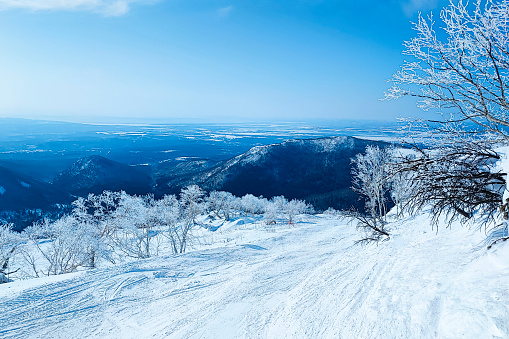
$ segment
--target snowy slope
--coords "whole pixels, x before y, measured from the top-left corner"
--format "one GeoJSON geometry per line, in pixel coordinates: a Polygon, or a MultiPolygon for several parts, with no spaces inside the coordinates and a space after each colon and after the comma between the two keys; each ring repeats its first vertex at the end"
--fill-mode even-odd
{"type": "Polygon", "coordinates": [[[259,223],[234,222],[203,235],[201,248],[180,256],[154,258],[117,266],[63,276],[42,278],[0,285],[0,338],[11,338],[307,338],[509,338],[509,243],[503,243],[489,250],[481,245],[484,233],[455,225],[450,229],[442,228],[438,234],[432,230],[426,215],[400,221],[392,225],[393,238],[378,245],[360,246],[352,244],[359,236],[352,225],[324,216],[310,218],[294,227],[280,225],[268,231],[259,223]]]}

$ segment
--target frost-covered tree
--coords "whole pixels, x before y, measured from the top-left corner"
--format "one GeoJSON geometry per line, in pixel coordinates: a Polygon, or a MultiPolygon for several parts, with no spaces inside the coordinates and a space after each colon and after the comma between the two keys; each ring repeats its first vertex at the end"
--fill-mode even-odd
{"type": "Polygon", "coordinates": [[[275,196],[268,201],[264,204],[264,208],[263,219],[267,225],[271,225],[276,224],[279,218],[284,215],[287,209],[288,204],[288,200],[283,196],[275,196]]]}
{"type": "Polygon", "coordinates": [[[286,209],[288,204],[288,200],[283,196],[282,195],[280,196],[275,196],[270,199],[270,202],[274,204],[280,213],[284,213],[284,212],[286,209]]]}
{"type": "Polygon", "coordinates": [[[183,207],[183,212],[188,219],[194,224],[197,224],[195,219],[199,214],[203,212],[205,208],[204,201],[205,192],[197,185],[191,185],[182,189],[180,195],[180,200],[183,207]]]}
{"type": "Polygon", "coordinates": [[[411,57],[392,78],[393,86],[386,94],[387,99],[409,96],[417,98],[419,107],[439,113],[436,119],[409,119],[409,133],[406,140],[416,151],[414,157],[404,156],[400,159],[396,172],[410,172],[411,184],[409,205],[413,211],[426,206],[432,206],[432,213],[436,221],[440,215],[446,215],[449,221],[459,218],[466,220],[476,216],[482,216],[485,222],[492,219],[501,203],[505,174],[494,169],[494,163],[501,158],[494,147],[509,140],[507,129],[509,125],[509,105],[507,98],[509,79],[509,1],[477,0],[470,2],[461,1],[452,1],[440,14],[441,28],[437,30],[433,16],[426,18],[420,17],[415,26],[416,36],[405,44],[405,54],[411,57]]]}
{"type": "Polygon", "coordinates": [[[266,203],[265,207],[264,218],[266,224],[276,224],[279,217],[284,217],[288,220],[288,224],[293,224],[295,220],[295,216],[310,210],[310,208],[304,201],[296,199],[289,201],[283,196],[274,196],[270,201],[266,203]]]}
{"type": "Polygon", "coordinates": [[[1,223],[0,226],[0,283],[4,283],[9,281],[9,275],[15,273],[17,270],[12,271],[11,268],[12,260],[17,253],[19,249],[21,238],[18,233],[17,233],[12,230],[13,226],[12,224],[5,224],[1,223]]]}
{"type": "Polygon", "coordinates": [[[412,173],[408,171],[400,171],[393,174],[390,183],[390,190],[391,198],[395,205],[396,211],[396,216],[401,217],[404,212],[404,207],[409,201],[411,197],[411,193],[412,187],[411,188],[412,177],[412,173]]]}
{"type": "Polygon", "coordinates": [[[405,43],[405,54],[411,57],[392,78],[394,85],[385,95],[389,99],[410,96],[418,98],[420,107],[426,110],[435,109],[444,114],[442,122],[462,122],[467,121],[475,124],[483,130],[488,129],[505,137],[507,133],[501,126],[509,127],[509,102],[507,96],[509,89],[509,1],[476,0],[471,2],[453,1],[441,11],[440,18],[442,22],[440,30],[436,30],[433,15],[426,19],[420,16],[415,26],[416,37],[405,43]]]}
{"type": "Polygon", "coordinates": [[[157,202],[156,209],[160,225],[163,232],[162,234],[168,239],[173,253],[176,254],[184,253],[191,236],[191,224],[190,220],[185,218],[183,212],[183,206],[174,195],[166,195],[157,202]]]}
{"type": "Polygon", "coordinates": [[[272,202],[268,202],[265,206],[263,217],[263,219],[266,225],[273,225],[277,223],[279,214],[280,214],[280,210],[277,205],[274,202],[270,201],[272,202]]]}
{"type": "Polygon", "coordinates": [[[226,221],[230,220],[231,215],[234,210],[239,208],[239,204],[238,199],[232,194],[228,192],[220,191],[211,191],[206,200],[208,204],[209,209],[215,213],[217,217],[225,219],[226,221]]]}
{"type": "Polygon", "coordinates": [[[150,216],[149,211],[153,202],[153,196],[148,196],[144,197],[140,196],[134,196],[121,192],[117,209],[114,211],[112,220],[115,224],[112,239],[117,249],[122,252],[124,256],[135,258],[147,258],[151,256],[154,249],[151,247],[154,235],[153,231],[154,223],[150,222],[150,216]]]}
{"type": "Polygon", "coordinates": [[[71,216],[65,216],[53,222],[48,220],[33,225],[24,230],[24,236],[29,240],[31,247],[35,249],[40,255],[42,263],[37,264],[34,255],[26,256],[33,270],[33,275],[37,276],[41,275],[55,275],[73,272],[79,268],[85,266],[90,260],[90,248],[95,240],[90,229],[90,224],[78,222],[71,216]]]}
{"type": "Polygon", "coordinates": [[[353,189],[363,197],[365,198],[366,207],[372,216],[381,219],[387,213],[387,205],[386,201],[388,192],[390,188],[390,184],[391,176],[389,172],[389,166],[391,158],[391,150],[370,145],[367,146],[364,154],[357,154],[352,161],[354,166],[352,171],[353,179],[353,189]]]}
{"type": "Polygon", "coordinates": [[[257,214],[261,214],[265,212],[265,207],[268,202],[267,199],[261,197],[257,197],[251,194],[245,194],[241,199],[240,203],[240,207],[245,213],[253,215],[257,214]]]}
{"type": "Polygon", "coordinates": [[[114,213],[117,208],[122,192],[118,192],[104,191],[101,195],[90,194],[85,198],[80,197],[72,203],[73,208],[71,216],[75,218],[77,222],[89,224],[94,241],[91,245],[90,252],[90,257],[89,268],[95,268],[99,258],[103,258],[113,262],[113,254],[114,250],[112,245],[111,238],[115,232],[116,223],[113,220],[114,213]]]}
{"type": "Polygon", "coordinates": [[[182,189],[180,195],[180,199],[181,213],[180,222],[177,229],[174,230],[178,236],[179,247],[177,249],[177,253],[184,253],[192,237],[192,230],[198,225],[196,217],[206,210],[206,203],[204,200],[205,193],[198,185],[191,185],[182,189]]]}
{"type": "Polygon", "coordinates": [[[289,201],[286,207],[285,213],[288,219],[288,224],[293,224],[296,216],[303,213],[310,211],[310,206],[307,205],[304,201],[296,199],[291,199],[293,200],[289,201]]]}
{"type": "Polygon", "coordinates": [[[371,146],[367,146],[364,154],[358,154],[352,161],[354,166],[352,171],[353,189],[364,199],[365,203],[366,212],[352,210],[346,215],[355,218],[358,222],[358,227],[365,231],[366,235],[363,241],[377,241],[389,235],[385,227],[385,217],[387,210],[387,206],[386,201],[390,185],[391,176],[389,172],[391,155],[391,150],[369,145],[371,146]]]}

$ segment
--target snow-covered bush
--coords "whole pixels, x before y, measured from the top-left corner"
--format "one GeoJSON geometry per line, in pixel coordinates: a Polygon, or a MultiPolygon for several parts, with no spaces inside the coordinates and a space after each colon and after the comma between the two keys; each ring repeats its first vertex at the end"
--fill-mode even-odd
{"type": "Polygon", "coordinates": [[[284,196],[275,196],[268,201],[265,205],[264,210],[264,220],[267,225],[271,225],[276,224],[279,219],[282,218],[286,211],[287,211],[288,201],[284,196]]]}
{"type": "Polygon", "coordinates": [[[84,198],[79,198],[73,202],[71,213],[55,221],[46,220],[28,227],[22,235],[18,235],[5,226],[0,230],[0,252],[3,268],[0,272],[4,274],[12,256],[19,249],[19,257],[22,262],[22,272],[27,276],[53,275],[71,272],[81,269],[95,268],[101,262],[107,261],[113,264],[129,259],[142,259],[157,255],[161,249],[169,251],[174,254],[183,254],[193,241],[193,231],[200,226],[200,222],[205,215],[213,212],[219,217],[228,220],[232,215],[241,211],[255,215],[263,213],[265,224],[272,225],[286,218],[290,224],[294,223],[296,215],[309,211],[309,207],[303,201],[297,200],[289,201],[281,196],[269,200],[249,194],[240,199],[227,192],[212,192],[207,198],[204,191],[195,184],[182,189],[179,199],[174,195],[166,195],[160,199],[155,199],[153,195],[140,196],[119,192],[106,191],[98,195],[91,194],[84,198]],[[166,241],[166,246],[160,246],[166,241]]]}
{"type": "Polygon", "coordinates": [[[30,248],[35,248],[42,259],[42,263],[37,263],[33,255],[33,253],[25,257],[32,268],[34,276],[47,275],[55,275],[73,272],[90,262],[91,248],[96,248],[94,234],[90,224],[79,222],[71,216],[65,216],[53,222],[47,220],[29,227],[24,231],[24,235],[30,243],[30,248]]]}
{"type": "Polygon", "coordinates": [[[287,205],[286,204],[285,214],[287,215],[289,224],[293,224],[294,220],[297,215],[302,214],[311,210],[310,206],[307,205],[304,201],[296,199],[292,199],[294,200],[289,201],[287,205]]]}
{"type": "Polygon", "coordinates": [[[312,209],[304,201],[296,199],[289,201],[283,196],[274,196],[265,206],[264,219],[266,224],[276,224],[279,218],[286,218],[289,224],[293,224],[297,215],[306,212],[310,211],[312,209]]]}
{"type": "Polygon", "coordinates": [[[12,224],[0,224],[0,283],[4,283],[9,281],[9,275],[16,272],[11,272],[11,265],[13,257],[17,254],[19,247],[19,243],[21,239],[18,233],[17,233],[12,230],[13,226],[12,224]]]}
{"type": "Polygon", "coordinates": [[[115,225],[112,240],[116,248],[128,257],[137,258],[149,258],[156,249],[151,247],[153,241],[154,235],[153,229],[155,225],[150,218],[150,209],[153,208],[153,196],[148,196],[144,197],[138,196],[131,196],[122,191],[117,209],[113,212],[112,221],[115,225]]]}
{"type": "Polygon", "coordinates": [[[271,202],[268,202],[265,207],[265,211],[263,215],[263,219],[266,225],[273,225],[277,223],[280,211],[278,207],[275,203],[271,202]]]}
{"type": "Polygon", "coordinates": [[[96,240],[92,243],[95,247],[90,249],[90,261],[87,265],[91,268],[96,267],[98,259],[105,259],[114,262],[113,254],[114,250],[111,238],[115,232],[116,223],[113,220],[113,212],[117,209],[120,198],[124,192],[118,192],[105,191],[99,195],[89,194],[86,199],[80,197],[72,203],[73,206],[72,215],[78,222],[87,223],[91,226],[92,237],[96,240]]]}
{"type": "Polygon", "coordinates": [[[354,167],[352,172],[353,188],[365,201],[366,209],[366,213],[354,210],[352,210],[346,215],[355,218],[358,222],[358,227],[366,233],[364,239],[366,241],[377,241],[389,235],[385,229],[385,217],[387,210],[386,198],[390,187],[390,167],[391,151],[387,149],[382,149],[377,146],[367,146],[364,154],[359,154],[352,160],[354,167]]]}
{"type": "Polygon", "coordinates": [[[192,229],[192,219],[186,219],[183,215],[183,206],[174,195],[167,195],[157,202],[156,209],[161,227],[163,236],[167,238],[170,244],[171,249],[174,254],[184,253],[192,235],[191,233],[192,229]]]}
{"type": "Polygon", "coordinates": [[[264,213],[265,209],[265,207],[268,203],[267,199],[260,197],[255,197],[254,195],[250,194],[245,194],[241,199],[240,205],[243,212],[252,215],[260,214],[264,213]]]}
{"type": "Polygon", "coordinates": [[[175,224],[167,228],[168,232],[166,233],[171,242],[172,248],[174,253],[184,253],[192,238],[192,230],[198,225],[196,217],[206,211],[206,203],[204,199],[205,193],[198,185],[191,185],[182,189],[180,195],[179,205],[173,204],[174,211],[178,211],[179,215],[175,224]]]}
{"type": "Polygon", "coordinates": [[[220,191],[211,191],[206,200],[208,204],[208,208],[213,212],[214,212],[217,217],[224,219],[229,222],[232,212],[239,209],[240,205],[239,199],[232,194],[228,192],[220,191]]]}
{"type": "Polygon", "coordinates": [[[331,207],[330,207],[322,213],[325,215],[332,216],[336,217],[342,215],[342,212],[335,209],[331,207]]]}

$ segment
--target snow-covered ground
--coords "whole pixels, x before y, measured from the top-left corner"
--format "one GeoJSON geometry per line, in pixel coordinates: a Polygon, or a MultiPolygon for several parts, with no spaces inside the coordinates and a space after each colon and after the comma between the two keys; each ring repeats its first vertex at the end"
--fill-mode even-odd
{"type": "Polygon", "coordinates": [[[423,215],[395,222],[391,226],[392,238],[377,245],[353,245],[359,236],[354,226],[328,216],[309,217],[295,226],[277,225],[268,230],[261,223],[236,221],[199,235],[203,243],[184,255],[159,257],[93,270],[58,276],[27,280],[0,285],[0,338],[11,338],[292,338],[509,338],[509,242],[501,243],[488,250],[482,244],[485,233],[454,224],[451,229],[441,228],[438,233],[432,230],[427,215],[423,215]]]}

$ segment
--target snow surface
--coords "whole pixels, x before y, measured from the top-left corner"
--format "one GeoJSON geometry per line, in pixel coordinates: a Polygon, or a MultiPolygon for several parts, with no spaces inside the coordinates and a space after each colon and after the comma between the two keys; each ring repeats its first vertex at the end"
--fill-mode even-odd
{"type": "Polygon", "coordinates": [[[482,244],[485,233],[455,224],[451,229],[432,230],[427,215],[423,215],[392,223],[392,239],[376,245],[360,246],[353,243],[360,237],[354,226],[328,216],[309,217],[295,226],[277,225],[269,229],[253,219],[237,220],[223,225],[214,232],[202,230],[199,237],[201,244],[192,251],[183,255],[152,258],[106,268],[53,277],[18,281],[0,285],[0,337],[7,338],[345,338],[509,338],[509,242],[501,243],[488,250],[482,244]]]}

